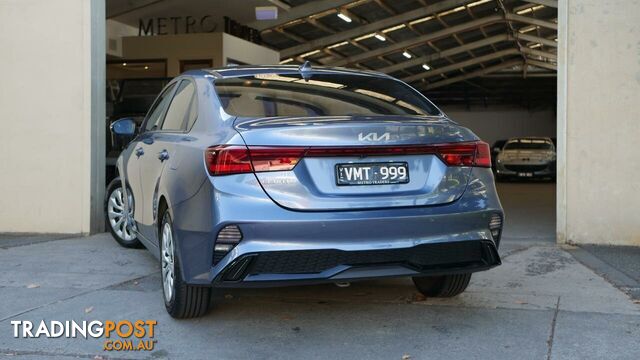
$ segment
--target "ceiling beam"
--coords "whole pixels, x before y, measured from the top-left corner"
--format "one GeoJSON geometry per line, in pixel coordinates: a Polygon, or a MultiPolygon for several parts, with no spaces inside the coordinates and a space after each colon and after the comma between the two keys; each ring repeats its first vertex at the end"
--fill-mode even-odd
{"type": "Polygon", "coordinates": [[[555,30],[559,29],[558,28],[558,24],[554,22],[524,16],[511,13],[504,14],[507,21],[516,21],[522,23],[539,26],[555,30]]]}
{"type": "Polygon", "coordinates": [[[500,34],[481,40],[465,44],[464,46],[460,46],[444,50],[440,52],[426,56],[414,58],[410,60],[401,62],[397,64],[377,69],[377,71],[385,73],[391,73],[415,66],[432,63],[432,61],[468,51],[512,39],[506,34],[500,34]]]}
{"type": "Polygon", "coordinates": [[[482,56],[475,57],[468,60],[456,63],[446,66],[406,77],[401,79],[403,81],[409,83],[446,73],[464,68],[469,66],[478,64],[497,59],[504,56],[515,55],[519,55],[522,53],[517,49],[513,48],[499,51],[482,56]]]}
{"type": "Polygon", "coordinates": [[[355,0],[317,0],[299,6],[293,7],[288,11],[284,12],[279,12],[277,20],[257,20],[248,24],[248,26],[261,31],[272,28],[282,26],[289,22],[299,19],[307,17],[314,14],[319,13],[352,3],[355,0]]]}
{"type": "MultiPolygon", "coordinates": [[[[438,3],[393,16],[345,31],[310,41],[304,44],[294,46],[280,51],[281,57],[286,58],[344,41],[368,34],[426,16],[463,5],[471,0],[446,0],[438,3]]],[[[298,8],[296,6],[292,11],[298,8]]]]}
{"type": "Polygon", "coordinates": [[[115,2],[111,1],[106,3],[106,18],[110,19],[130,13],[164,1],[165,0],[129,0],[125,2],[115,2]]]}
{"type": "Polygon", "coordinates": [[[532,35],[525,34],[519,33],[515,33],[516,38],[526,41],[532,42],[539,43],[546,46],[553,47],[557,47],[558,46],[556,41],[532,35]]]}
{"type": "Polygon", "coordinates": [[[395,44],[377,49],[367,52],[342,59],[331,64],[334,66],[343,66],[363,61],[372,58],[388,54],[400,50],[409,48],[426,43],[427,42],[443,38],[457,33],[466,31],[480,27],[503,21],[503,17],[499,15],[493,15],[487,17],[453,26],[449,28],[437,31],[414,38],[399,42],[395,44]]]}
{"type": "Polygon", "coordinates": [[[556,0],[525,0],[526,2],[536,4],[543,5],[547,7],[558,8],[558,1],[556,0]]]}
{"type": "Polygon", "coordinates": [[[539,56],[545,58],[555,60],[557,60],[557,55],[553,53],[548,52],[529,48],[530,47],[521,47],[522,54],[523,53],[529,55],[535,56],[539,56]]]}
{"type": "Polygon", "coordinates": [[[422,90],[428,90],[437,88],[451,84],[477,77],[492,73],[511,67],[518,65],[522,65],[524,61],[520,60],[507,61],[503,63],[468,73],[464,75],[447,79],[429,84],[423,87],[422,86],[422,90]]]}
{"type": "Polygon", "coordinates": [[[528,64],[539,68],[557,71],[557,66],[551,63],[535,60],[527,58],[526,62],[528,64]]]}

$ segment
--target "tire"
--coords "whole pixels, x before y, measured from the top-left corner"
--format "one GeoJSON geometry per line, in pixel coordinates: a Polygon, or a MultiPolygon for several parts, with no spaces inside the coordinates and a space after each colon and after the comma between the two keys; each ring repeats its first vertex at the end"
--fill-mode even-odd
{"type": "Polygon", "coordinates": [[[107,186],[104,206],[106,226],[114,239],[122,246],[126,248],[141,248],[142,244],[137,238],[135,231],[135,224],[133,220],[134,201],[129,190],[129,195],[126,200],[123,195],[121,178],[117,177],[107,186]],[[128,201],[129,212],[126,216],[124,213],[124,200],[128,201]]]}
{"type": "Polygon", "coordinates": [[[173,318],[190,318],[203,316],[208,312],[211,296],[211,288],[193,286],[186,284],[182,278],[180,267],[179,257],[176,252],[175,240],[171,218],[169,212],[165,211],[159,233],[159,239],[161,255],[160,265],[164,304],[167,311],[173,318]]]}
{"type": "Polygon", "coordinates": [[[465,274],[457,274],[438,276],[413,277],[412,279],[418,291],[428,297],[453,297],[458,295],[465,291],[469,284],[472,273],[467,273],[465,274]]]}

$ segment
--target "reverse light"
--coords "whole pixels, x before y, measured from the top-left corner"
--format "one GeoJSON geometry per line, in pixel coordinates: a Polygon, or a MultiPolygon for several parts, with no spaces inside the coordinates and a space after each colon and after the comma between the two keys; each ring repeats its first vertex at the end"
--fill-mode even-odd
{"type": "Polygon", "coordinates": [[[501,232],[502,230],[502,216],[498,214],[492,214],[492,215],[489,222],[489,229],[493,238],[497,245],[499,245],[501,232]]]}
{"type": "Polygon", "coordinates": [[[490,149],[488,144],[480,141],[470,142],[424,145],[376,146],[318,147],[299,147],[243,146],[227,145],[210,147],[205,152],[205,161],[209,174],[213,176],[257,172],[282,171],[291,171],[303,157],[344,157],[421,155],[428,154],[437,155],[447,166],[491,167],[490,149]]]}
{"type": "Polygon", "coordinates": [[[215,265],[227,255],[242,239],[242,233],[237,225],[227,225],[218,233],[214,247],[214,251],[213,264],[215,265]]]}

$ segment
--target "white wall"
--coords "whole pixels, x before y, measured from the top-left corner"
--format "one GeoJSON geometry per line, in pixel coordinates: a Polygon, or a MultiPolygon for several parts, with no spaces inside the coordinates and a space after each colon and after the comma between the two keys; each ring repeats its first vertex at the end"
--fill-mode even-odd
{"type": "Polygon", "coordinates": [[[86,233],[96,229],[96,202],[102,203],[101,192],[105,185],[99,183],[101,157],[104,173],[104,106],[97,100],[101,97],[104,104],[104,0],[0,0],[0,111],[0,232],[86,233]],[[92,103],[95,111],[102,109],[101,118],[92,113],[92,103]],[[25,26],[25,18],[33,25],[25,26]],[[92,62],[97,57],[100,62],[92,62]]]}
{"type": "Polygon", "coordinates": [[[469,128],[484,141],[493,144],[496,140],[507,139],[511,137],[524,136],[539,136],[556,137],[556,116],[553,110],[545,110],[529,111],[523,108],[501,107],[496,106],[485,108],[480,107],[469,110],[459,107],[445,107],[441,108],[448,116],[460,124],[469,128]]]}
{"type": "Polygon", "coordinates": [[[259,65],[270,65],[279,64],[280,57],[279,52],[248,41],[225,33],[223,35],[223,50],[222,54],[223,58],[223,65],[227,66],[227,60],[232,59],[246,64],[259,65]]]}
{"type": "Polygon", "coordinates": [[[558,158],[558,238],[559,242],[632,245],[640,246],[640,163],[637,144],[640,138],[640,0],[560,0],[559,5],[559,82],[558,139],[561,150],[567,151],[558,158]]]}
{"type": "Polygon", "coordinates": [[[167,76],[174,77],[180,74],[180,60],[200,60],[211,59],[213,67],[221,67],[226,65],[227,58],[249,64],[277,64],[279,59],[279,52],[267,48],[233,36],[225,33],[204,33],[169,35],[147,36],[135,36],[123,38],[123,57],[128,60],[145,59],[167,59],[167,76]]]}
{"type": "Polygon", "coordinates": [[[133,26],[122,23],[111,19],[106,19],[106,53],[111,56],[118,57],[122,57],[122,38],[129,36],[136,36],[138,33],[138,28],[133,26]]]}

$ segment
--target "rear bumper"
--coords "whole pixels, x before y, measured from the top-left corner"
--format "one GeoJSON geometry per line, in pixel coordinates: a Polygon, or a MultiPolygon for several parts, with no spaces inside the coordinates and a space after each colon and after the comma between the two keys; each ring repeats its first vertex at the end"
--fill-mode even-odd
{"type": "Polygon", "coordinates": [[[217,276],[214,282],[215,287],[256,287],[289,285],[341,281],[349,281],[385,277],[431,275],[474,272],[486,270],[501,264],[497,250],[493,241],[464,241],[442,243],[424,244],[408,248],[381,250],[344,251],[332,249],[277,251],[249,254],[243,255],[236,259],[217,276]]]}
{"type": "Polygon", "coordinates": [[[531,178],[532,177],[548,177],[556,175],[556,161],[550,161],[550,162],[538,164],[527,164],[505,163],[496,163],[496,174],[500,176],[511,177],[531,178]]]}
{"type": "Polygon", "coordinates": [[[477,168],[466,191],[457,201],[445,205],[375,210],[310,212],[287,210],[275,204],[261,189],[253,175],[242,175],[217,178],[205,183],[196,196],[171,209],[183,275],[187,283],[195,285],[210,285],[226,287],[265,286],[353,280],[393,276],[414,276],[431,274],[481,271],[500,264],[497,239],[493,238],[488,227],[491,215],[503,213],[496,193],[491,170],[477,168]],[[225,257],[213,264],[213,250],[218,232],[226,225],[236,225],[242,231],[242,240],[225,257]]]}

